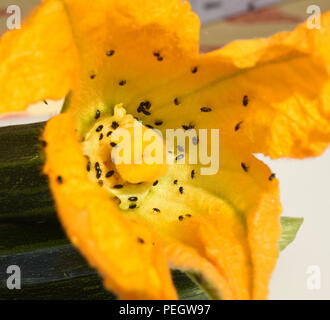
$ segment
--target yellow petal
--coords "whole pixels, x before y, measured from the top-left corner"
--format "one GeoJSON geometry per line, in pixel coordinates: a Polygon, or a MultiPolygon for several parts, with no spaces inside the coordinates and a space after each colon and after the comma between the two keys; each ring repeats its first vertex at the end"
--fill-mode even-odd
{"type": "Polygon", "coordinates": [[[47,99],[52,99],[57,100],[63,98],[73,86],[76,77],[77,67],[76,49],[73,45],[71,29],[61,1],[55,0],[51,0],[46,2],[32,14],[29,20],[24,23],[21,29],[10,31],[3,35],[0,41],[0,84],[1,90],[0,113],[18,111],[24,110],[29,104],[47,99]]]}
{"type": "Polygon", "coordinates": [[[79,124],[83,127],[91,121],[91,115],[98,109],[106,112],[112,109],[117,104],[122,103],[135,112],[140,102],[149,98],[151,94],[159,103],[163,102],[163,91],[170,82],[181,74],[185,70],[190,69],[191,57],[198,58],[199,19],[191,10],[188,2],[179,0],[135,1],[84,1],[65,0],[65,4],[72,26],[75,41],[79,50],[81,64],[83,68],[80,75],[81,79],[81,84],[71,97],[66,107],[76,114],[79,124]]]}
{"type": "MultiPolygon", "coordinates": [[[[322,16],[321,29],[309,30],[305,24],[290,32],[281,33],[267,39],[258,39],[236,42],[214,52],[199,56],[197,50],[197,36],[198,24],[188,5],[176,0],[165,2],[160,0],[151,2],[139,1],[132,3],[127,1],[99,3],[87,8],[92,12],[83,24],[73,22],[73,31],[84,67],[80,91],[76,91],[67,107],[78,115],[81,131],[90,123],[95,107],[107,112],[119,103],[124,103],[125,108],[145,122],[153,122],[161,119],[166,127],[174,128],[194,121],[196,128],[219,128],[228,141],[235,139],[235,144],[252,152],[261,152],[274,158],[283,157],[294,157],[301,158],[320,154],[327,146],[330,138],[329,81],[329,53],[330,33],[329,12],[322,16]],[[139,103],[146,100],[152,101],[151,116],[136,113],[139,103]],[[213,110],[211,114],[201,112],[201,108],[213,110]],[[107,50],[114,50],[111,57],[106,55],[107,50]]],[[[77,22],[86,10],[84,5],[68,0],[66,8],[71,20],[77,22]]]]}
{"type": "Polygon", "coordinates": [[[278,184],[276,179],[269,180],[271,173],[267,167],[252,156],[245,153],[235,153],[224,144],[220,146],[221,153],[219,173],[211,176],[200,175],[200,165],[193,166],[176,164],[170,168],[168,174],[162,178],[144,200],[140,207],[134,211],[134,217],[139,216],[140,221],[144,221],[172,248],[167,255],[173,265],[186,271],[192,270],[198,274],[216,296],[226,299],[266,299],[268,292],[268,284],[278,256],[278,243],[280,236],[280,226],[279,217],[281,210],[278,197],[278,184]],[[243,169],[241,165],[242,160],[246,161],[248,172],[243,169]],[[186,255],[191,257],[187,263],[186,255]],[[191,170],[195,171],[192,179],[191,170]]]}
{"type": "Polygon", "coordinates": [[[321,154],[328,145],[330,140],[330,84],[329,80],[330,12],[322,16],[321,30],[309,30],[304,24],[291,33],[281,33],[270,38],[235,42],[217,51],[201,56],[197,61],[191,62],[191,68],[195,63],[198,68],[196,73],[192,75],[190,67],[178,78],[165,87],[148,94],[148,98],[156,103],[151,117],[140,116],[143,120],[150,121],[162,119],[167,127],[176,128],[184,124],[193,123],[196,128],[219,128],[223,138],[235,144],[236,148],[245,149],[255,153],[263,153],[273,158],[286,157],[302,158],[321,154]],[[178,107],[173,102],[173,96],[179,101],[178,107]]]}
{"type": "Polygon", "coordinates": [[[179,269],[194,277],[199,285],[214,299],[233,299],[233,295],[226,278],[219,272],[216,267],[205,258],[200,255],[197,250],[187,245],[172,240],[168,244],[165,249],[166,254],[173,269],[179,269]]]}
{"type": "MultiPolygon", "coordinates": [[[[329,53],[329,13],[322,14],[321,29],[308,29],[305,24],[292,33],[281,33],[270,38],[235,42],[217,51],[198,57],[198,35],[199,25],[197,17],[191,12],[188,4],[178,0],[136,1],[64,1],[48,0],[21,30],[7,33],[1,41],[0,83],[5,91],[0,110],[9,111],[24,109],[27,104],[46,98],[58,99],[73,88],[73,80],[78,68],[75,53],[75,45],[79,49],[81,66],[82,91],[73,97],[70,108],[81,116],[92,104],[108,110],[118,103],[124,102],[130,111],[136,111],[138,101],[151,98],[159,109],[149,120],[168,114],[175,98],[182,102],[180,113],[186,114],[188,106],[190,112],[197,113],[204,106],[214,108],[216,115],[215,122],[199,119],[199,125],[218,126],[228,138],[236,137],[238,142],[255,152],[261,152],[272,157],[301,157],[319,155],[329,143],[329,53]],[[248,108],[241,107],[244,95],[249,99],[248,108]],[[198,66],[198,73],[192,78],[191,70],[198,66]],[[122,81],[126,81],[123,87],[117,85],[122,81]],[[74,45],[72,41],[71,29],[74,34],[74,45]],[[110,57],[106,52],[114,52],[110,57]],[[66,7],[64,15],[62,5],[66,7]]],[[[89,116],[83,117],[84,123],[88,122],[89,116]]]]}
{"type": "Polygon", "coordinates": [[[281,228],[279,218],[281,211],[281,206],[279,202],[278,190],[276,189],[271,193],[265,193],[260,196],[258,203],[248,216],[247,219],[247,227],[249,231],[248,237],[253,271],[252,278],[254,279],[252,288],[253,298],[258,300],[267,298],[268,292],[268,285],[270,278],[270,276],[276,264],[278,253],[278,243],[281,233],[281,228]]]}
{"type": "Polygon", "coordinates": [[[157,239],[146,226],[135,221],[128,221],[121,213],[116,203],[110,200],[106,192],[97,185],[91,182],[87,175],[86,166],[87,162],[82,153],[81,147],[73,127],[71,115],[67,113],[54,118],[47,123],[43,139],[47,142],[46,151],[47,160],[44,171],[49,177],[51,189],[54,196],[58,212],[65,229],[73,244],[77,246],[93,267],[97,268],[103,277],[107,288],[112,290],[123,299],[176,299],[176,293],[171,278],[166,259],[161,246],[157,239]]]}
{"type": "Polygon", "coordinates": [[[213,71],[213,75],[206,75],[214,80],[212,91],[217,92],[222,108],[232,107],[230,113],[225,110],[217,118],[223,130],[235,137],[234,128],[239,123],[240,129],[235,133],[239,140],[250,147],[251,152],[258,153],[263,153],[273,158],[286,157],[302,158],[308,156],[315,156],[321,154],[328,145],[330,140],[330,84],[329,80],[330,62],[330,12],[321,15],[321,29],[309,29],[306,23],[300,26],[292,32],[285,32],[277,34],[267,39],[256,39],[245,41],[236,41],[221,49],[201,57],[201,67],[213,71]],[[229,64],[235,69],[231,75],[223,74],[221,70],[225,64],[229,64]],[[244,95],[249,104],[244,108],[242,103],[244,95]]]}

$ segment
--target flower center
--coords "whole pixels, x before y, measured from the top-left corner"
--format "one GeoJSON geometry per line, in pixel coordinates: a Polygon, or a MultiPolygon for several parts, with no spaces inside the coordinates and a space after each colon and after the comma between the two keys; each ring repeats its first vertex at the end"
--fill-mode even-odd
{"type": "Polygon", "coordinates": [[[163,145],[163,139],[155,131],[144,126],[131,115],[126,113],[126,111],[121,104],[115,106],[113,116],[104,117],[99,117],[85,137],[83,144],[83,150],[84,154],[88,159],[87,169],[91,180],[97,183],[115,196],[121,200],[121,208],[126,209],[138,206],[138,200],[133,204],[125,200],[137,198],[140,202],[158,178],[165,174],[167,170],[165,155],[166,151],[163,145]]]}

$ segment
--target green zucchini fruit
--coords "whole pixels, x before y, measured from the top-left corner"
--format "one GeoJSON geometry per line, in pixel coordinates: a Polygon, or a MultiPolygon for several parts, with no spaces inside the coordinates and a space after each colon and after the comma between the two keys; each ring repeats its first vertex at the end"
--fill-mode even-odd
{"type": "Polygon", "coordinates": [[[54,215],[54,205],[48,187],[46,177],[40,174],[41,170],[42,162],[40,155],[40,142],[39,137],[44,127],[44,123],[36,123],[38,124],[19,125],[0,128],[0,182],[0,221],[11,219],[21,219],[26,218],[30,221],[32,218],[40,218],[45,216],[54,215]]]}

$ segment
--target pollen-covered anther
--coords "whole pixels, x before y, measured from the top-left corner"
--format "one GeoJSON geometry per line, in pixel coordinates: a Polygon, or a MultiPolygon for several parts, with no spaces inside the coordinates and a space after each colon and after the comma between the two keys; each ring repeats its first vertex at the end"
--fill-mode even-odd
{"type": "Polygon", "coordinates": [[[132,124],[127,124],[125,128],[125,133],[122,138],[114,138],[115,132],[111,137],[112,141],[115,141],[118,145],[118,150],[115,155],[113,160],[119,174],[124,180],[134,184],[141,182],[154,182],[167,171],[166,158],[164,154],[165,150],[162,139],[157,133],[134,120],[132,124]]]}
{"type": "MultiPolygon", "coordinates": [[[[166,149],[163,144],[163,140],[155,131],[150,129],[135,119],[132,115],[126,114],[126,111],[121,104],[115,106],[113,116],[107,116],[102,113],[102,117],[93,115],[95,122],[93,126],[87,134],[83,144],[84,153],[93,165],[87,163],[87,172],[90,178],[97,183],[101,177],[103,182],[102,187],[110,191],[115,190],[124,189],[131,184],[138,184],[143,182],[147,182],[155,186],[158,182],[158,178],[165,174],[167,170],[166,159],[165,153],[166,149]]],[[[143,110],[151,109],[151,103],[148,101],[143,101],[143,110]]],[[[132,205],[126,207],[132,209],[132,205]]]]}

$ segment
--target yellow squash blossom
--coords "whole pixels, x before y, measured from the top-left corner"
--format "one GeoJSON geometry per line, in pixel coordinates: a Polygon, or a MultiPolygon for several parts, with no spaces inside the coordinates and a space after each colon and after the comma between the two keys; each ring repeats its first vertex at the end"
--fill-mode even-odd
{"type": "Polygon", "coordinates": [[[19,30],[9,32],[2,37],[0,44],[0,111],[5,112],[23,110],[31,103],[48,99],[59,99],[68,94],[62,114],[49,120],[44,133],[46,161],[44,171],[48,176],[60,219],[71,241],[104,278],[105,286],[124,299],[176,299],[177,295],[170,276],[169,267],[189,272],[213,298],[232,299],[263,299],[267,297],[269,280],[278,256],[278,243],[281,232],[279,218],[281,210],[277,180],[266,165],[254,157],[253,153],[262,153],[272,158],[287,157],[300,158],[322,154],[330,139],[330,13],[322,14],[320,29],[309,29],[305,23],[292,32],[279,33],[267,39],[237,41],[208,54],[199,55],[199,20],[185,0],[45,0],[19,30]],[[115,165],[109,155],[116,143],[110,136],[119,128],[131,128],[135,117],[142,121],[143,129],[152,126],[164,133],[167,128],[200,129],[220,129],[219,171],[213,175],[200,175],[201,164],[174,164],[167,167],[143,164],[136,167],[115,165]]]}

